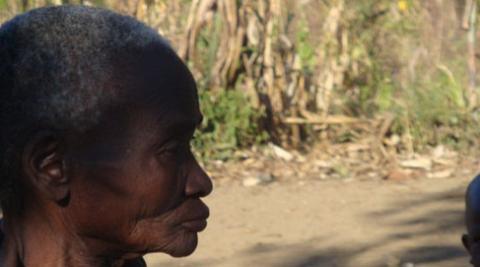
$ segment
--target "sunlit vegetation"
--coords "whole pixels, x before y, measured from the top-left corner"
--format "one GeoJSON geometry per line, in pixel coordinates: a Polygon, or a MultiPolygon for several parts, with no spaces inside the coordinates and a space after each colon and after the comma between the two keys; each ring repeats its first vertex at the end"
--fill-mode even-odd
{"type": "Polygon", "coordinates": [[[1,16],[5,19],[25,10],[44,5],[66,3],[105,6],[136,17],[150,25],[171,40],[180,55],[188,64],[198,81],[202,105],[206,119],[194,144],[199,153],[208,158],[228,158],[234,149],[271,141],[284,146],[303,148],[320,140],[330,142],[354,142],[374,135],[381,146],[385,145],[384,138],[399,140],[391,145],[397,153],[418,151],[430,146],[446,144],[456,148],[472,147],[477,144],[480,130],[477,126],[479,118],[476,90],[468,90],[467,47],[467,32],[461,29],[465,1],[366,0],[360,1],[332,0],[295,1],[291,0],[191,0],[175,1],[153,0],[125,1],[49,0],[0,0],[1,16]]]}

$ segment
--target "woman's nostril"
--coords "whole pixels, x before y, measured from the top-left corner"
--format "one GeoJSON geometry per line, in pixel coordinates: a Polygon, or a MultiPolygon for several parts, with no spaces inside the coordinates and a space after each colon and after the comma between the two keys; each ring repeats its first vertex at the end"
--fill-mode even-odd
{"type": "Polygon", "coordinates": [[[210,194],[213,188],[213,185],[211,179],[205,171],[196,163],[196,165],[190,173],[187,178],[186,189],[185,187],[186,192],[185,192],[187,196],[193,196],[204,197],[210,194]]]}

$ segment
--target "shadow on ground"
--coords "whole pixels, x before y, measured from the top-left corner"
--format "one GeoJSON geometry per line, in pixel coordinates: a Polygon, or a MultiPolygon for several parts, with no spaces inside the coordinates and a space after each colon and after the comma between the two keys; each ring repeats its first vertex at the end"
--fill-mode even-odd
{"type": "Polygon", "coordinates": [[[460,241],[460,235],[464,231],[463,215],[464,187],[459,187],[440,193],[428,193],[417,195],[410,195],[408,200],[403,193],[397,200],[391,200],[388,209],[360,214],[368,223],[379,229],[395,229],[387,231],[378,239],[364,243],[353,240],[352,244],[347,244],[319,250],[317,244],[326,241],[325,237],[317,238],[297,244],[259,243],[235,255],[235,264],[232,265],[232,258],[198,262],[185,262],[177,266],[190,267],[204,266],[208,267],[227,266],[296,267],[344,267],[348,266],[387,267],[413,266],[418,267],[449,267],[468,266],[468,259],[460,241]],[[363,263],[367,253],[371,258],[368,264],[363,263]],[[458,241],[452,241],[452,236],[458,236],[458,241]],[[443,239],[444,235],[448,235],[448,240],[443,239]],[[405,263],[412,263],[415,265],[405,265],[405,263]],[[386,256],[384,251],[389,251],[386,256]]]}
{"type": "Polygon", "coordinates": [[[290,267],[334,267],[357,266],[364,254],[374,255],[378,258],[368,260],[370,267],[388,267],[409,266],[403,264],[412,263],[417,267],[426,266],[468,266],[467,255],[460,242],[460,236],[464,229],[463,214],[464,188],[459,187],[445,192],[414,195],[407,200],[403,194],[400,199],[394,200],[388,205],[392,208],[364,214],[365,220],[379,228],[394,229],[391,233],[378,240],[349,248],[348,244],[344,247],[339,246],[324,250],[314,250],[315,242],[322,242],[322,240],[314,240],[301,244],[281,246],[273,245],[265,245],[254,247],[245,252],[245,256],[256,260],[247,262],[253,266],[290,267]],[[388,255],[377,254],[376,250],[383,249],[390,246],[392,253],[388,255]],[[449,241],[445,242],[442,237],[446,234],[450,236],[449,241]],[[451,236],[459,237],[452,243],[451,236]],[[280,259],[277,255],[284,255],[280,259]],[[429,245],[418,245],[420,243],[429,245]],[[416,240],[423,240],[417,243],[416,240]]]}
{"type": "MultiPolygon", "coordinates": [[[[466,253],[461,244],[460,237],[464,230],[463,208],[465,187],[458,187],[448,191],[415,196],[408,200],[397,200],[392,202],[390,209],[379,212],[371,213],[367,215],[374,221],[381,222],[386,225],[396,227],[397,231],[385,237],[384,240],[377,242],[377,245],[393,244],[408,240],[416,240],[424,238],[431,238],[432,243],[428,245],[420,245],[408,246],[394,253],[394,257],[401,263],[411,262],[418,266],[437,266],[442,263],[447,264],[444,266],[466,266],[468,262],[466,253]],[[443,242],[442,237],[447,234],[456,236],[454,243],[450,242],[443,242]],[[396,217],[403,217],[410,213],[414,214],[406,219],[400,220],[396,217]],[[460,265],[451,265],[454,260],[464,263],[460,265]],[[416,210],[423,210],[420,214],[416,210]]],[[[374,249],[375,245],[374,243],[371,249],[374,249]]],[[[380,264],[377,266],[389,266],[380,264]]]]}

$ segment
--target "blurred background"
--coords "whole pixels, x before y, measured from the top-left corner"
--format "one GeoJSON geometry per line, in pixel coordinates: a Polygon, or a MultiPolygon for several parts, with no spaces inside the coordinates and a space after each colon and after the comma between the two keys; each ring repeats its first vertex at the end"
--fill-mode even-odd
{"type": "Polygon", "coordinates": [[[477,22],[477,0],[207,0],[0,0],[0,22],[30,9],[47,5],[76,4],[106,7],[135,17],[154,28],[169,40],[195,76],[205,119],[193,142],[194,150],[214,179],[215,191],[207,200],[213,210],[209,228],[201,234],[198,251],[187,259],[174,259],[161,255],[152,255],[148,259],[152,266],[284,266],[288,267],[331,266],[413,267],[417,266],[468,266],[468,259],[459,240],[463,230],[463,193],[468,182],[478,170],[480,104],[478,75],[476,69],[480,55],[477,22]]]}

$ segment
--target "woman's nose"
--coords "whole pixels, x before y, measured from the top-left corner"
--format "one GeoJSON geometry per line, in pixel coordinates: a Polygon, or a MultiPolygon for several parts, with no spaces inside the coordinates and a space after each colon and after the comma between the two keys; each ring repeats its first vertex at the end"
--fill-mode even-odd
{"type": "Polygon", "coordinates": [[[189,197],[205,197],[211,193],[213,187],[211,179],[195,159],[193,159],[192,166],[186,181],[185,194],[189,197]]]}

